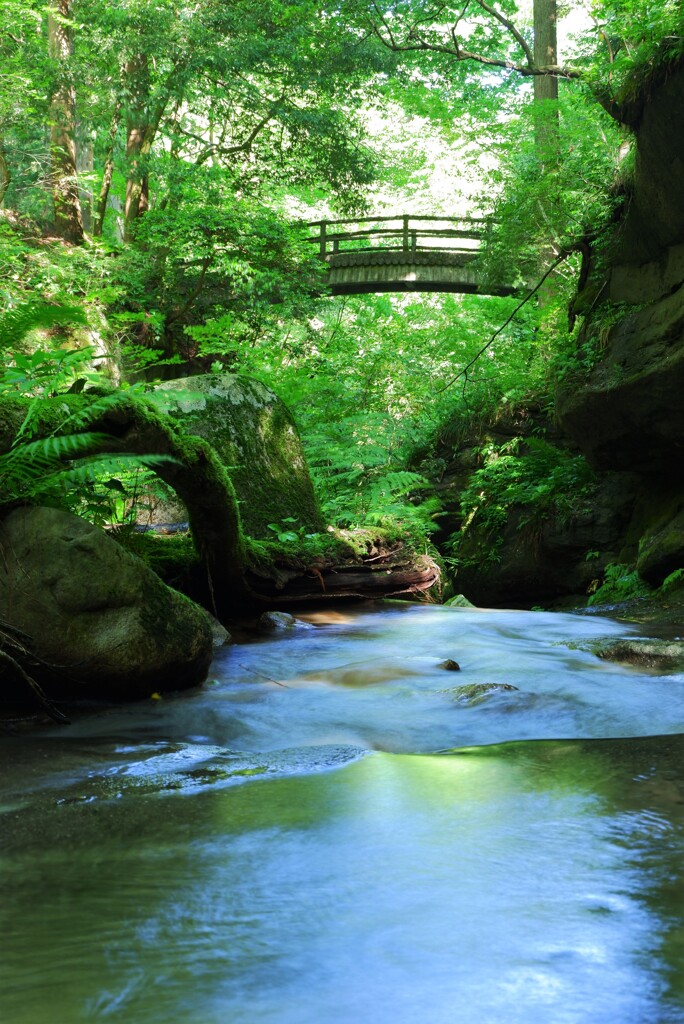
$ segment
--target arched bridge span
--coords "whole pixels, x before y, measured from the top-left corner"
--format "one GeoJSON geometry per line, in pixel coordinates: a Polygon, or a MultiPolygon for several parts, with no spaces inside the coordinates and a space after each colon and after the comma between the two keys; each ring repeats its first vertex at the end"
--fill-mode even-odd
{"type": "Polygon", "coordinates": [[[490,282],[478,270],[479,249],[489,222],[482,218],[402,215],[330,221],[322,220],[309,223],[309,241],[318,247],[319,257],[328,266],[327,289],[335,295],[393,292],[422,291],[508,295],[514,294],[517,289],[507,282],[490,282]]]}

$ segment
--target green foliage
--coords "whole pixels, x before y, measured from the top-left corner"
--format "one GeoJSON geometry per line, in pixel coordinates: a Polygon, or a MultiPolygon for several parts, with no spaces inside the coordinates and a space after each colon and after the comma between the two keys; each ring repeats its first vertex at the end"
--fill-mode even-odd
{"type": "Polygon", "coordinates": [[[43,305],[27,302],[10,309],[0,316],[0,350],[6,350],[18,347],[29,332],[39,329],[45,330],[57,326],[69,325],[77,323],[82,324],[87,322],[83,311],[80,307],[43,305]]]}
{"type": "Polygon", "coordinates": [[[488,444],[479,452],[483,463],[471,476],[461,496],[462,528],[452,539],[453,552],[457,555],[460,542],[467,531],[476,525],[494,537],[490,550],[496,558],[504,529],[514,514],[517,528],[542,522],[549,518],[568,519],[588,506],[595,486],[595,477],[584,457],[555,446],[543,439],[531,437],[524,440],[518,437],[502,445],[488,444]]]}
{"type": "Polygon", "coordinates": [[[610,563],[605,568],[603,582],[587,600],[588,606],[615,604],[650,595],[653,591],[643,580],[634,569],[622,564],[610,563]]]}
{"type": "Polygon", "coordinates": [[[659,74],[663,68],[680,58],[684,52],[684,13],[678,0],[660,0],[656,3],[643,3],[632,0],[595,0],[592,4],[592,26],[576,39],[577,61],[584,67],[586,79],[591,82],[597,94],[611,95],[623,100],[628,100],[644,89],[648,82],[659,74]]]}
{"type": "Polygon", "coordinates": [[[663,581],[659,588],[659,594],[662,596],[667,596],[680,590],[684,585],[684,568],[680,568],[669,574],[663,581]]]}
{"type": "MultiPolygon", "coordinates": [[[[520,104],[517,114],[501,124],[492,145],[498,159],[487,176],[490,193],[497,197],[494,209],[495,220],[486,250],[485,266],[490,277],[499,279],[510,265],[510,252],[516,253],[516,268],[521,280],[536,281],[555,255],[574,251],[578,244],[597,237],[614,216],[615,209],[622,200],[614,185],[620,166],[620,145],[626,135],[606,113],[596,106],[586,90],[562,88],[559,102],[547,101],[546,107],[531,101],[520,104]],[[543,138],[552,151],[540,145],[540,130],[543,138]]],[[[555,275],[554,284],[565,306],[570,296],[564,284],[562,267],[555,275]]],[[[569,275],[573,285],[577,266],[569,275]]]]}

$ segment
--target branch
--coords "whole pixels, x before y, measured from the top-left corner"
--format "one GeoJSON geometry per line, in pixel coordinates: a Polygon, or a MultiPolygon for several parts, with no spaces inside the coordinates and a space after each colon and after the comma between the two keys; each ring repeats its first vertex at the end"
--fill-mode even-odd
{"type": "Polygon", "coordinates": [[[386,17],[379,11],[376,0],[373,0],[373,6],[385,30],[386,36],[377,24],[371,22],[372,31],[384,46],[394,52],[433,52],[452,57],[459,61],[471,61],[487,67],[493,67],[514,72],[526,77],[553,77],[575,80],[583,77],[581,71],[561,65],[540,66],[535,64],[532,52],[529,45],[515,25],[500,12],[484,0],[475,0],[481,8],[487,12],[500,23],[523,51],[527,63],[521,63],[504,58],[487,57],[483,54],[470,51],[463,48],[456,31],[458,25],[465,15],[470,0],[466,4],[449,31],[452,43],[431,42],[424,37],[416,35],[416,27],[420,22],[414,23],[406,34],[403,41],[398,41],[392,30],[386,17]]]}
{"type": "Polygon", "coordinates": [[[0,648],[0,665],[4,665],[12,674],[30,690],[44,711],[52,720],[61,724],[70,724],[70,720],[49,700],[40,686],[24,669],[18,661],[0,648]]]}
{"type": "Polygon", "coordinates": [[[523,51],[527,60],[527,65],[534,68],[535,64],[532,51],[523,36],[517,29],[514,24],[499,11],[484,0],[476,0],[480,7],[489,13],[502,24],[518,43],[523,51]]]}
{"type": "Polygon", "coordinates": [[[444,392],[463,376],[467,375],[468,371],[492,344],[495,340],[515,317],[521,308],[533,297],[557,266],[569,256],[570,252],[565,251],[554,261],[535,286],[521,301],[502,325],[496,330],[468,364],[442,388],[437,389],[436,393],[440,394],[444,392]]]}
{"type": "Polygon", "coordinates": [[[167,328],[182,317],[192,306],[202,290],[207,271],[211,262],[211,257],[204,257],[201,262],[201,270],[196,284],[185,303],[172,315],[167,318],[166,325],[167,328]]]}
{"type": "Polygon", "coordinates": [[[241,142],[232,146],[225,147],[220,143],[208,144],[206,139],[178,125],[175,129],[185,136],[206,146],[205,150],[200,154],[197,163],[202,164],[212,153],[217,153],[223,156],[232,156],[243,152],[247,153],[258,136],[273,118],[284,98],[284,94],[273,103],[268,112],[254,127],[247,137],[241,142]]]}

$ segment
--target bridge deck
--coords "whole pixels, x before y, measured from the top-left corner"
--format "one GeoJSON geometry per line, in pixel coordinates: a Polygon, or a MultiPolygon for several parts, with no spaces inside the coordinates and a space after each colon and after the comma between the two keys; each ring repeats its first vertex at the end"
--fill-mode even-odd
{"type": "Polygon", "coordinates": [[[477,267],[479,247],[489,222],[481,218],[450,218],[402,215],[390,217],[314,222],[308,226],[316,232],[310,235],[309,241],[318,245],[320,257],[329,267],[327,286],[332,294],[357,294],[377,292],[431,291],[509,295],[516,291],[510,284],[485,282],[477,267]]]}

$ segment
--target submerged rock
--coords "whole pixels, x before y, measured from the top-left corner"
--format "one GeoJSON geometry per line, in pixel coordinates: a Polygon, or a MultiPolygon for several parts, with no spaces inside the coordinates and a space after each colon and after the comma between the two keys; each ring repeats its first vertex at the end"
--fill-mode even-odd
{"type": "Polygon", "coordinates": [[[470,684],[443,691],[453,696],[458,703],[463,703],[469,706],[476,706],[486,701],[488,697],[496,693],[516,691],[519,692],[519,688],[511,684],[501,683],[488,683],[484,683],[470,684]]]}
{"type": "Polygon", "coordinates": [[[460,671],[460,666],[457,662],[452,659],[447,659],[439,663],[438,663],[436,667],[449,671],[460,671]]]}
{"type": "Polygon", "coordinates": [[[179,689],[197,684],[205,678],[212,654],[211,628],[205,611],[191,601],[165,585],[143,562],[95,527],[76,516],[55,508],[15,508],[0,525],[0,618],[14,630],[26,635],[26,645],[37,658],[28,671],[51,697],[128,699],[148,696],[154,691],[179,689]]]}

